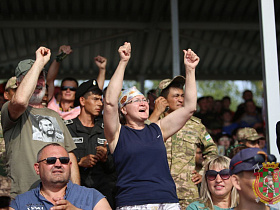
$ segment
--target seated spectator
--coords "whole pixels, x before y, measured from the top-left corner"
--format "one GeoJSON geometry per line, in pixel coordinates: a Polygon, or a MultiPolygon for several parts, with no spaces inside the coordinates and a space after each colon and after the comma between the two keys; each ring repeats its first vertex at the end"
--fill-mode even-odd
{"type": "Polygon", "coordinates": [[[232,176],[232,182],[234,186],[237,190],[239,194],[239,201],[238,205],[233,209],[238,210],[243,210],[247,209],[258,210],[268,210],[266,209],[275,210],[279,208],[270,207],[265,204],[259,200],[259,196],[256,196],[253,189],[253,183],[256,178],[256,173],[260,167],[262,169],[262,162],[276,162],[275,156],[271,155],[267,155],[265,152],[258,148],[248,148],[242,150],[235,155],[232,159],[230,163],[230,173],[232,176]]]}
{"type": "Polygon", "coordinates": [[[223,133],[219,133],[217,136],[217,143],[218,147],[221,146],[225,147],[224,148],[224,151],[226,151],[229,147],[233,145],[233,140],[231,136],[231,135],[221,132],[223,133]]]}
{"type": "Polygon", "coordinates": [[[78,209],[99,210],[107,210],[111,209],[105,197],[101,193],[94,189],[80,186],[71,182],[70,179],[72,162],[71,162],[67,151],[60,145],[56,143],[52,143],[45,146],[37,153],[37,163],[34,164],[35,173],[40,176],[41,182],[38,187],[34,189],[17,196],[11,203],[11,209],[73,209],[80,208],[78,209]]]}
{"type": "Polygon", "coordinates": [[[205,165],[204,174],[202,180],[200,192],[201,197],[199,200],[192,203],[188,206],[186,210],[214,209],[218,210],[225,209],[223,210],[229,209],[236,206],[238,199],[236,189],[233,187],[229,170],[230,159],[224,156],[213,156],[205,165]]]}
{"type": "Polygon", "coordinates": [[[259,148],[263,150],[263,151],[267,153],[267,148],[266,135],[264,129],[265,128],[257,128],[256,130],[259,136],[261,136],[263,137],[259,139],[259,148]]]}
{"type": "Polygon", "coordinates": [[[234,115],[234,112],[231,110],[230,109],[231,102],[231,98],[228,96],[224,96],[222,99],[222,110],[230,110],[231,113],[233,118],[234,115]]]}
{"type": "Polygon", "coordinates": [[[257,112],[256,107],[256,106],[253,100],[247,100],[245,103],[245,113],[241,116],[240,123],[240,127],[251,127],[256,129],[257,128],[262,128],[263,126],[263,122],[261,113],[257,112]]]}
{"type": "Polygon", "coordinates": [[[213,111],[209,111],[209,105],[207,101],[207,97],[200,97],[197,101],[199,107],[199,111],[193,114],[195,116],[201,119],[201,121],[205,127],[206,127],[208,132],[213,136],[220,132],[221,132],[222,125],[220,121],[218,120],[217,119],[215,114],[213,111]]]}
{"type": "Polygon", "coordinates": [[[240,128],[237,132],[237,137],[238,141],[245,145],[245,146],[253,148],[253,147],[258,148],[259,148],[259,139],[263,138],[263,136],[258,135],[257,131],[253,128],[246,127],[244,128],[240,128]]]}
{"type": "MultiPolygon", "coordinates": [[[[237,109],[234,115],[233,121],[239,121],[242,116],[245,112],[245,102],[248,100],[253,100],[253,94],[251,90],[245,90],[242,95],[243,100],[244,98],[244,102],[242,102],[242,103],[238,105],[237,109]]],[[[261,113],[262,109],[260,107],[256,107],[257,112],[260,113],[261,113]]]]}
{"type": "Polygon", "coordinates": [[[238,128],[239,128],[239,124],[237,122],[233,122],[232,119],[232,115],[230,110],[226,109],[227,110],[224,110],[221,117],[222,117],[222,121],[223,125],[222,127],[222,131],[230,135],[232,135],[232,131],[238,128]]]}
{"type": "Polygon", "coordinates": [[[215,101],[213,96],[209,95],[208,96],[204,96],[206,97],[207,105],[208,112],[214,112],[215,101]]]}

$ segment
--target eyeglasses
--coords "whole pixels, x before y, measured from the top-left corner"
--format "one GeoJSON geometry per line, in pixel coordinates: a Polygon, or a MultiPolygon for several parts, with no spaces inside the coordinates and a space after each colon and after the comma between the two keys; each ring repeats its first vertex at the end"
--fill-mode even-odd
{"type": "Polygon", "coordinates": [[[231,170],[233,170],[235,166],[236,166],[241,163],[246,162],[252,162],[257,164],[261,164],[265,162],[277,162],[277,158],[273,155],[272,154],[268,155],[264,152],[262,151],[257,152],[260,154],[257,154],[253,157],[251,157],[242,161],[240,161],[234,164],[231,168],[231,170]]]}
{"type": "Polygon", "coordinates": [[[62,86],[61,89],[62,91],[66,91],[68,89],[72,91],[76,91],[78,89],[76,87],[70,86],[62,86]]]}
{"type": "Polygon", "coordinates": [[[37,162],[38,163],[39,163],[46,160],[46,163],[49,164],[55,164],[57,159],[59,159],[62,165],[63,164],[68,164],[70,160],[70,158],[68,157],[58,157],[60,158],[54,157],[50,157],[46,158],[37,162]]]}
{"type": "Polygon", "coordinates": [[[230,178],[230,174],[229,169],[224,169],[218,172],[214,170],[210,170],[206,171],[206,178],[211,181],[215,180],[218,174],[219,174],[222,179],[225,180],[229,179],[230,178]]]}
{"type": "Polygon", "coordinates": [[[126,105],[128,104],[135,103],[141,103],[142,102],[149,103],[149,99],[144,98],[142,99],[137,98],[135,99],[134,99],[130,101],[127,102],[126,105]]]}

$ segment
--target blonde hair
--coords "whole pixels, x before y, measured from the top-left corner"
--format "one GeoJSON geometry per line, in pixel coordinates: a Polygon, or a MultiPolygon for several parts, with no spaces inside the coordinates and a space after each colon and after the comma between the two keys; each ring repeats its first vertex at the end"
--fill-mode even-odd
{"type": "MultiPolygon", "coordinates": [[[[201,198],[200,201],[201,202],[205,204],[205,208],[210,208],[208,209],[214,210],[214,206],[211,195],[210,191],[209,191],[207,182],[205,174],[206,174],[206,170],[207,171],[214,166],[220,166],[220,167],[228,169],[230,164],[230,160],[228,157],[216,155],[210,158],[204,166],[203,176],[202,179],[200,191],[201,198]]],[[[238,202],[238,194],[236,189],[233,185],[231,192],[231,197],[230,208],[236,207],[238,202]]]]}

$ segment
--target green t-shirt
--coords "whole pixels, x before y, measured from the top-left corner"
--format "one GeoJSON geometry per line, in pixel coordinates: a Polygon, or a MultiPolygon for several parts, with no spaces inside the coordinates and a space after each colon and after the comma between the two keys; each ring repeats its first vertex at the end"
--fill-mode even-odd
{"type": "MultiPolygon", "coordinates": [[[[199,202],[200,201],[196,201],[192,203],[185,209],[188,210],[207,210],[210,208],[205,208],[205,205],[204,204],[199,202]]],[[[217,210],[229,210],[232,208],[221,208],[217,206],[214,205],[214,209],[217,210]]]]}
{"type": "Polygon", "coordinates": [[[65,147],[68,152],[75,150],[76,146],[66,126],[60,116],[54,111],[47,108],[33,108],[29,106],[23,114],[16,121],[12,121],[9,116],[8,107],[9,101],[3,105],[2,110],[1,120],[4,136],[7,159],[7,167],[8,175],[11,179],[11,196],[14,197],[18,194],[23,193],[37,186],[41,178],[36,173],[33,166],[37,159],[37,153],[42,147],[50,143],[58,143],[65,147]],[[43,129],[41,122],[42,118],[52,124],[53,131],[51,135],[43,129]],[[48,133],[52,138],[46,138],[46,133],[48,133]]]}

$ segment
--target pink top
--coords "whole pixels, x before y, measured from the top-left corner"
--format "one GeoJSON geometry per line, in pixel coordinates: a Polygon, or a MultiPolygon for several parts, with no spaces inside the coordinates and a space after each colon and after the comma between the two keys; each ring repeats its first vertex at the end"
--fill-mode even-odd
{"type": "Polygon", "coordinates": [[[67,120],[75,118],[80,114],[80,106],[75,107],[70,109],[70,110],[66,112],[62,111],[62,110],[56,100],[55,97],[52,97],[51,101],[48,104],[48,108],[53,110],[57,112],[61,117],[62,118],[65,120],[67,120]]]}

